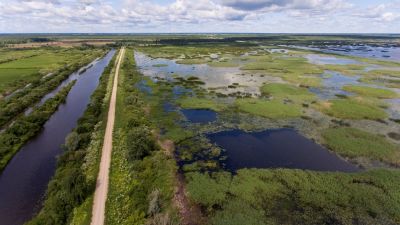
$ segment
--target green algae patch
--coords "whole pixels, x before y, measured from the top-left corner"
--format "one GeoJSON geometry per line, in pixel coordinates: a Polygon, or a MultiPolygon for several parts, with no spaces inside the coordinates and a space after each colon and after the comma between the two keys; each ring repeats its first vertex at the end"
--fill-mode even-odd
{"type": "Polygon", "coordinates": [[[374,120],[379,119],[385,119],[387,116],[386,112],[378,106],[376,104],[378,103],[373,104],[372,102],[354,99],[337,99],[326,102],[319,103],[317,107],[323,112],[331,116],[339,118],[348,119],[370,119],[374,120]]]}
{"type": "Polygon", "coordinates": [[[370,97],[381,98],[385,99],[394,98],[398,97],[397,93],[391,90],[385,89],[376,88],[364,86],[356,86],[348,85],[350,86],[345,86],[344,85],[343,90],[350,92],[353,92],[363,96],[370,97]]]}
{"type": "Polygon", "coordinates": [[[263,95],[271,96],[275,98],[289,99],[293,101],[311,101],[316,99],[315,95],[308,91],[308,89],[288,84],[274,83],[269,83],[271,84],[266,84],[261,87],[260,90],[263,95]]]}
{"type": "Polygon", "coordinates": [[[223,110],[227,107],[226,106],[217,102],[213,99],[201,98],[182,98],[184,99],[180,99],[178,103],[182,108],[189,109],[210,109],[218,112],[223,110]]]}
{"type": "Polygon", "coordinates": [[[377,160],[391,164],[396,165],[400,165],[400,149],[394,144],[388,141],[385,137],[374,134],[369,133],[358,129],[346,127],[340,128],[333,128],[325,130],[322,135],[325,140],[328,147],[332,150],[343,156],[352,158],[359,157],[364,157],[373,160],[377,160]]]}
{"type": "Polygon", "coordinates": [[[302,114],[301,107],[297,105],[283,102],[278,100],[271,100],[271,101],[263,99],[254,99],[247,98],[243,99],[237,99],[235,103],[237,107],[240,111],[255,115],[256,115],[273,119],[278,119],[291,118],[300,117],[302,114]]]}

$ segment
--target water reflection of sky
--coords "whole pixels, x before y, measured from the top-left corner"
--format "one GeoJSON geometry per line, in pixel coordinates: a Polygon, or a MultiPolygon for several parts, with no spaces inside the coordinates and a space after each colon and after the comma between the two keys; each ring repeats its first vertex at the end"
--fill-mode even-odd
{"type": "Polygon", "coordinates": [[[267,76],[261,76],[258,74],[241,71],[238,67],[212,67],[206,64],[197,64],[191,65],[179,64],[174,60],[160,58],[154,59],[151,58],[142,53],[135,52],[135,56],[136,64],[144,75],[154,78],[158,77],[163,78],[168,80],[173,78],[175,76],[189,77],[190,76],[196,76],[205,83],[205,88],[211,88],[218,92],[226,94],[233,93],[238,91],[257,95],[259,92],[259,88],[264,82],[269,81],[269,82],[273,79],[279,82],[280,78],[274,78],[267,76]],[[235,88],[228,88],[228,86],[235,83],[239,84],[239,86],[235,88]],[[153,66],[158,64],[162,64],[166,66],[153,66]]]}
{"type": "Polygon", "coordinates": [[[323,79],[322,82],[323,87],[319,88],[312,87],[308,89],[314,93],[321,99],[327,100],[330,99],[334,98],[338,95],[344,95],[349,96],[353,94],[343,90],[342,91],[343,86],[350,85],[358,85],[361,83],[357,80],[361,77],[359,76],[346,76],[341,74],[337,72],[330,71],[326,71],[322,76],[323,79]]]}
{"type": "Polygon", "coordinates": [[[316,54],[309,54],[304,58],[307,58],[309,62],[314,64],[321,65],[345,65],[356,64],[360,64],[360,62],[356,60],[343,58],[333,57],[335,56],[324,56],[316,54]]]}
{"type": "Polygon", "coordinates": [[[382,47],[366,46],[368,45],[362,46],[354,46],[345,45],[341,46],[310,46],[306,47],[302,46],[290,46],[308,50],[315,50],[324,52],[329,53],[334,53],[343,55],[370,58],[383,60],[398,61],[400,60],[400,47],[382,47]]]}

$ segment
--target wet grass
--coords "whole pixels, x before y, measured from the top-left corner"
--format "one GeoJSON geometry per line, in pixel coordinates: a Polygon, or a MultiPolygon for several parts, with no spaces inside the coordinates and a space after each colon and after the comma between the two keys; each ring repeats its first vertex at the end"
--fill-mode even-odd
{"type": "Polygon", "coordinates": [[[288,103],[285,104],[284,102],[277,100],[254,99],[248,98],[242,99],[237,99],[235,103],[239,111],[249,113],[255,115],[269,118],[274,119],[278,119],[291,118],[300,117],[302,114],[301,107],[297,105],[288,103]]]}
{"type": "Polygon", "coordinates": [[[317,107],[323,112],[331,116],[339,118],[348,119],[369,119],[373,120],[380,119],[385,119],[387,116],[386,112],[381,108],[372,100],[345,99],[334,99],[336,100],[331,100],[327,102],[319,103],[317,107]]]}
{"type": "Polygon", "coordinates": [[[345,157],[353,158],[362,157],[367,158],[371,160],[376,160],[388,163],[394,165],[400,165],[400,151],[399,147],[394,144],[390,142],[383,136],[381,136],[353,128],[347,128],[344,127],[340,128],[332,128],[324,131],[322,136],[325,140],[328,147],[332,150],[345,157]]]}
{"type": "Polygon", "coordinates": [[[398,94],[396,92],[386,89],[382,89],[364,86],[356,86],[348,85],[350,86],[344,86],[343,89],[344,90],[349,92],[353,92],[363,96],[370,97],[380,98],[385,99],[394,98],[398,97],[398,94]]]}

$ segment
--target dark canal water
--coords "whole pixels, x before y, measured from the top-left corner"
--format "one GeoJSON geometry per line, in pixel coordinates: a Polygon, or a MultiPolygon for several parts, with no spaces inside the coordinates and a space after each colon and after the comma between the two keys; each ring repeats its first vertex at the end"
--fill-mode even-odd
{"type": "Polygon", "coordinates": [[[209,134],[208,137],[211,141],[226,150],[227,157],[226,164],[226,168],[231,171],[235,171],[242,168],[282,168],[303,169],[321,171],[331,171],[354,172],[359,170],[357,167],[341,159],[323,147],[304,137],[292,129],[276,129],[259,132],[254,132],[248,133],[244,131],[240,130],[223,131],[217,133],[209,134]]]}
{"type": "Polygon", "coordinates": [[[108,64],[116,51],[112,50],[105,57],[97,61],[83,73],[78,76],[72,74],[77,80],[67,97],[65,104],[61,105],[58,109],[46,123],[41,133],[25,145],[14,157],[0,175],[0,225],[17,225],[22,224],[32,218],[34,214],[40,210],[41,204],[49,181],[55,172],[56,164],[56,156],[62,152],[61,146],[64,142],[65,137],[76,125],[77,121],[83,114],[90,99],[91,95],[98,85],[99,79],[104,69],[108,64]]]}

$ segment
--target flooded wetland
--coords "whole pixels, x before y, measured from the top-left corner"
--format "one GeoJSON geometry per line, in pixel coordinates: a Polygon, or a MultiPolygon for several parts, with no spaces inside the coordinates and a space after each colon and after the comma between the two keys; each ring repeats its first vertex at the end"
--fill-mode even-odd
{"type": "MultiPolygon", "coordinates": [[[[255,208],[263,212],[270,213],[274,211],[273,207],[283,208],[277,202],[293,198],[301,198],[295,204],[308,204],[312,211],[321,206],[312,197],[324,199],[346,193],[352,195],[359,191],[369,193],[381,177],[379,173],[387,170],[391,177],[397,176],[400,165],[400,134],[399,115],[400,87],[398,83],[400,64],[397,62],[359,56],[358,52],[339,55],[290,47],[286,48],[260,45],[249,47],[206,46],[194,47],[166,46],[155,49],[151,47],[134,48],[135,65],[143,76],[138,86],[150,108],[150,116],[157,122],[162,139],[175,142],[174,157],[177,161],[179,173],[184,175],[190,198],[206,209],[204,213],[216,224],[224,224],[228,217],[235,218],[238,212],[235,204],[241,203],[241,212],[255,208]],[[258,191],[272,205],[268,207],[252,197],[258,191]],[[357,180],[366,178],[373,182],[359,190],[357,180]],[[314,191],[306,197],[299,197],[309,188],[314,191]]],[[[352,211],[349,207],[363,207],[363,203],[344,203],[339,201],[328,204],[342,204],[347,210],[352,211]]],[[[380,192],[371,196],[371,202],[384,193],[380,192]]],[[[296,211],[288,202],[287,211],[296,211]]],[[[256,219],[264,225],[264,216],[256,219]]],[[[369,217],[372,222],[380,219],[369,217]]]]}
{"type": "Polygon", "coordinates": [[[69,224],[77,225],[100,224],[116,225],[123,224],[220,225],[262,225],[321,224],[331,225],[400,224],[400,89],[399,46],[390,35],[379,38],[365,39],[358,36],[246,35],[214,34],[194,35],[143,35],[137,36],[113,35],[113,42],[102,46],[93,46],[79,40],[80,46],[62,47],[43,46],[37,51],[30,49],[7,49],[2,51],[9,56],[0,56],[0,69],[18,74],[30,61],[33,66],[38,59],[44,62],[26,72],[31,79],[24,80],[14,76],[4,87],[0,99],[0,213],[0,224],[14,225],[69,224]],[[36,57],[41,53],[46,53],[46,57],[36,57]]]}

